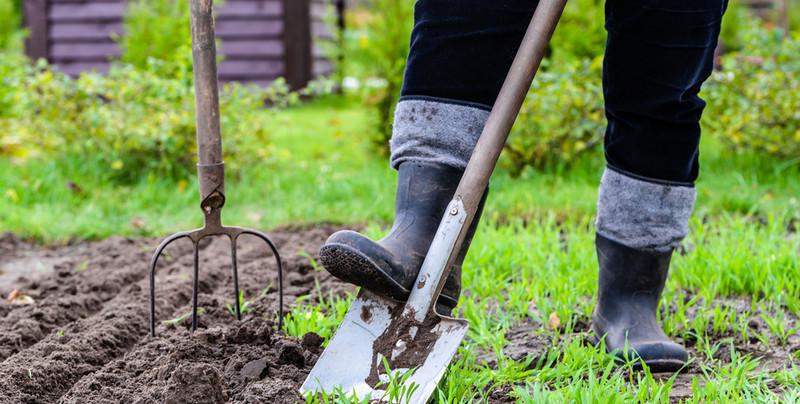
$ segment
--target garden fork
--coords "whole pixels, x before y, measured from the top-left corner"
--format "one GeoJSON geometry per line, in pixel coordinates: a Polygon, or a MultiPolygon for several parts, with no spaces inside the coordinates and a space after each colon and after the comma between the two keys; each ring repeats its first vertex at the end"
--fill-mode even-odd
{"type": "Polygon", "coordinates": [[[192,332],[196,331],[197,321],[198,281],[199,269],[199,243],[203,238],[220,235],[227,236],[231,243],[232,269],[236,318],[241,320],[236,251],[237,240],[240,235],[247,234],[255,236],[265,241],[272,251],[277,262],[279,291],[279,306],[278,310],[279,328],[282,328],[283,308],[282,268],[278,250],[270,238],[261,232],[252,229],[222,226],[220,212],[225,202],[224,185],[224,164],[222,160],[218,83],[213,8],[213,0],[190,0],[191,18],[192,52],[193,57],[197,135],[198,162],[197,167],[201,206],[204,216],[204,226],[199,229],[176,233],[165,239],[156,249],[150,264],[150,326],[151,336],[155,337],[155,270],[158,258],[166,247],[175,240],[187,237],[193,243],[194,259],[194,272],[192,302],[192,332]]]}

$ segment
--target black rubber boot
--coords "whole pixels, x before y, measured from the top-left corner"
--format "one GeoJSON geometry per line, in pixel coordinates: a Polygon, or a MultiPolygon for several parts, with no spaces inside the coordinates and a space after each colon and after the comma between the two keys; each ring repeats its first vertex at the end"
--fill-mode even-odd
{"type": "MultiPolygon", "coordinates": [[[[407,299],[445,211],[455,192],[464,171],[455,168],[411,162],[404,162],[399,167],[394,223],[388,235],[376,242],[356,232],[350,231],[341,231],[334,233],[320,250],[320,259],[326,270],[339,279],[398,300],[407,299]]],[[[436,312],[448,316],[457,303],[461,288],[461,267],[478,223],[486,196],[485,192],[465,240],[451,269],[436,305],[436,312]]]]}
{"type": "Polygon", "coordinates": [[[636,360],[634,368],[641,369],[643,363],[649,366],[652,372],[674,372],[684,366],[688,359],[688,353],[684,347],[671,341],[657,322],[656,313],[661,295],[667,276],[672,250],[662,251],[631,248],[615,242],[597,234],[596,241],[599,269],[598,295],[592,319],[592,328],[596,335],[593,341],[596,345],[604,337],[607,352],[616,351],[616,355],[623,360],[636,360]]]}

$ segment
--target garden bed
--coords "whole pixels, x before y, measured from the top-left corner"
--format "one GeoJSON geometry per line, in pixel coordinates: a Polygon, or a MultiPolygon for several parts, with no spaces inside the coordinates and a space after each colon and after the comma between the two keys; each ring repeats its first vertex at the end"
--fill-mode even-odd
{"type": "MultiPolygon", "coordinates": [[[[0,402],[36,403],[71,402],[293,402],[301,399],[298,389],[319,354],[322,340],[311,333],[302,339],[286,336],[274,328],[278,298],[277,272],[273,256],[265,244],[243,238],[238,250],[240,285],[244,291],[244,301],[256,296],[239,323],[225,305],[233,300],[228,241],[219,238],[202,245],[198,329],[193,337],[189,330],[190,318],[164,324],[165,320],[177,319],[191,310],[191,246],[188,241],[171,246],[159,264],[156,280],[157,338],[149,338],[148,263],[157,239],[127,239],[118,237],[56,249],[37,249],[7,235],[0,243],[5,262],[4,297],[15,288],[33,298],[33,304],[0,303],[0,402]],[[272,283],[267,293],[261,294],[272,283]]],[[[278,232],[271,235],[283,254],[285,304],[293,303],[300,296],[318,293],[340,295],[355,289],[312,267],[311,261],[297,252],[315,253],[333,229],[322,228],[309,231],[278,232]]]]}
{"type": "MultiPolygon", "coordinates": [[[[102,241],[55,248],[34,247],[8,234],[0,238],[0,253],[3,257],[0,291],[5,298],[17,288],[17,304],[2,299],[0,314],[0,402],[35,403],[159,402],[170,403],[262,402],[289,403],[304,401],[297,391],[321,352],[322,338],[313,333],[294,338],[276,330],[277,272],[271,252],[254,240],[243,240],[239,248],[239,283],[249,304],[239,323],[225,305],[233,299],[228,242],[218,238],[202,245],[198,329],[192,336],[189,330],[189,318],[180,319],[191,309],[191,246],[187,242],[170,247],[158,268],[156,282],[157,338],[149,337],[149,288],[147,270],[152,251],[159,239],[134,239],[114,237],[102,241]]],[[[305,253],[313,257],[334,228],[322,227],[308,230],[290,229],[271,233],[283,257],[286,309],[301,296],[343,297],[356,290],[316,268],[305,253]]],[[[549,337],[533,333],[543,326],[532,322],[519,324],[505,334],[507,357],[521,362],[529,355],[545,357],[552,343],[549,337]]],[[[734,349],[764,357],[758,365],[774,371],[791,362],[791,351],[799,345],[794,335],[784,347],[776,344],[764,353],[745,346],[734,349]]],[[[693,365],[675,379],[670,396],[674,400],[691,397],[693,376],[702,379],[701,367],[693,365]]],[[[511,384],[486,393],[491,403],[510,402],[511,384]]],[[[493,354],[486,351],[484,365],[490,368],[498,366],[493,354]]],[[[718,352],[720,358],[731,358],[724,343],[718,352]]],[[[744,299],[728,302],[735,305],[748,305],[744,299]]],[[[693,346],[692,356],[703,357],[693,346]]],[[[751,327],[766,327],[756,322],[751,327]]]]}

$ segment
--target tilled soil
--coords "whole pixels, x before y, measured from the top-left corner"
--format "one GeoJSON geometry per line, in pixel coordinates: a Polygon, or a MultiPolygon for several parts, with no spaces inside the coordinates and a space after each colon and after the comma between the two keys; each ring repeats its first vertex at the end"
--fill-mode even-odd
{"type": "MultiPolygon", "coordinates": [[[[160,260],[156,274],[156,299],[157,337],[149,337],[149,261],[158,239],[133,240],[119,237],[57,249],[38,249],[5,234],[0,241],[2,280],[0,292],[5,298],[16,288],[34,299],[31,304],[13,304],[3,299],[0,307],[0,403],[225,403],[288,403],[303,401],[297,390],[321,352],[321,338],[312,333],[300,338],[288,337],[276,329],[278,301],[278,272],[270,249],[261,241],[243,236],[238,247],[239,286],[244,290],[244,301],[255,298],[239,323],[225,305],[233,302],[229,241],[217,238],[201,244],[198,329],[192,336],[189,317],[173,322],[191,310],[192,270],[192,247],[187,240],[176,242],[160,260]]],[[[305,295],[341,296],[356,289],[319,270],[314,270],[310,260],[299,252],[314,256],[334,228],[319,228],[306,231],[280,231],[270,234],[280,251],[284,269],[284,307],[305,295]]]]}
{"type": "MultiPolygon", "coordinates": [[[[0,298],[0,403],[288,403],[303,402],[298,390],[320,354],[322,338],[312,333],[296,339],[277,330],[278,275],[274,257],[264,242],[243,236],[238,247],[239,281],[246,301],[253,299],[239,323],[225,305],[234,304],[229,243],[220,237],[201,244],[198,329],[192,336],[190,325],[192,278],[192,249],[189,241],[180,241],[167,248],[156,271],[156,338],[149,337],[149,262],[159,239],[132,239],[113,237],[102,241],[55,248],[35,247],[7,234],[0,237],[0,296],[7,297],[15,290],[29,296],[28,304],[16,304],[0,298]]],[[[342,296],[356,289],[315,268],[305,253],[314,258],[327,237],[338,229],[322,227],[308,230],[286,229],[270,233],[280,252],[284,267],[284,310],[300,296],[342,296]]],[[[521,361],[529,355],[543,359],[554,345],[551,337],[536,332],[547,326],[530,320],[505,332],[504,356],[521,361]]],[[[774,342],[768,350],[756,340],[738,341],[734,335],[722,335],[734,339],[737,352],[762,357],[761,366],[775,370],[798,360],[793,352],[800,348],[800,336],[792,335],[785,345],[774,342]]],[[[685,341],[697,363],[677,376],[670,395],[674,401],[691,397],[693,377],[703,374],[699,363],[709,360],[691,341],[685,341]]],[[[508,395],[513,386],[495,388],[489,395],[489,403],[514,402],[508,395]]],[[[730,362],[730,347],[724,343],[713,356],[723,364],[730,362]]],[[[748,299],[732,299],[726,303],[744,311],[751,307],[748,299]]],[[[494,353],[484,352],[482,360],[490,367],[497,367],[494,353]]],[[[766,330],[767,324],[756,316],[749,326],[755,330],[766,330]]],[[[589,325],[579,321],[576,331],[587,330],[589,325]]],[[[791,317],[789,326],[797,325],[797,318],[791,317]]]]}

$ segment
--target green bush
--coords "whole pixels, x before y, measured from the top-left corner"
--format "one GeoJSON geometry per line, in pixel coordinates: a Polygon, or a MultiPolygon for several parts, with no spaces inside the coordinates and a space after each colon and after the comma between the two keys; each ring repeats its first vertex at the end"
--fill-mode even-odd
{"type": "Polygon", "coordinates": [[[345,51],[343,47],[343,36],[345,32],[339,25],[339,15],[335,6],[332,0],[323,0],[325,11],[322,16],[322,20],[328,33],[330,34],[330,38],[318,37],[313,38],[314,46],[318,46],[322,51],[326,58],[331,62],[333,70],[327,78],[321,77],[319,78],[331,81],[333,85],[339,85],[342,83],[345,66],[345,51]]]}
{"type": "Polygon", "coordinates": [[[800,1],[796,0],[785,0],[788,1],[789,11],[789,24],[791,33],[796,37],[800,34],[800,1]]]}
{"type": "Polygon", "coordinates": [[[592,59],[603,54],[605,48],[606,32],[604,28],[604,8],[605,0],[569,0],[566,5],[552,38],[550,46],[552,50],[554,60],[582,60],[586,58],[592,59]]]}
{"type": "Polygon", "coordinates": [[[10,45],[14,38],[14,35],[21,30],[21,14],[20,9],[21,1],[17,0],[0,0],[0,27],[0,51],[5,50],[10,45]]]}
{"type": "Polygon", "coordinates": [[[367,0],[360,12],[349,12],[350,16],[357,15],[361,17],[356,25],[358,33],[356,39],[350,34],[350,41],[345,41],[347,54],[345,58],[367,61],[364,66],[356,67],[361,73],[385,83],[385,86],[369,89],[370,93],[366,94],[366,101],[376,111],[375,131],[371,139],[381,154],[389,154],[388,141],[391,135],[394,110],[400,95],[407,56],[409,51],[410,37],[413,26],[413,1],[405,0],[367,0]]]}
{"type": "Polygon", "coordinates": [[[20,52],[6,52],[0,58],[0,156],[6,156],[21,159],[28,158],[31,154],[31,147],[25,142],[31,139],[21,133],[11,130],[6,125],[7,119],[15,115],[15,110],[18,106],[18,102],[25,96],[17,86],[20,78],[24,76],[28,67],[28,59],[20,52]]]}
{"type": "Polygon", "coordinates": [[[131,3],[124,17],[123,22],[125,34],[115,38],[122,50],[121,62],[135,66],[141,69],[148,69],[150,65],[149,60],[153,59],[164,61],[158,65],[162,69],[159,74],[169,77],[183,78],[192,76],[190,17],[190,11],[188,2],[168,0],[138,0],[131,3]]]}
{"type": "Polygon", "coordinates": [[[735,3],[729,3],[728,7],[723,17],[719,41],[722,46],[724,51],[731,52],[741,50],[744,45],[746,27],[749,22],[756,18],[750,11],[745,4],[735,3]]]}
{"type": "Polygon", "coordinates": [[[549,168],[560,165],[569,165],[581,154],[596,145],[601,144],[606,123],[604,111],[601,81],[602,56],[591,59],[585,59],[581,62],[555,65],[545,71],[538,73],[527,95],[505,147],[505,156],[503,163],[514,172],[518,173],[527,166],[537,169],[549,168]]]}
{"type": "MultiPolygon", "coordinates": [[[[4,129],[0,138],[0,155],[12,156],[19,160],[45,158],[60,155],[71,156],[89,164],[99,164],[110,180],[123,183],[134,181],[144,175],[153,175],[183,178],[194,173],[196,157],[194,101],[194,90],[186,80],[164,77],[156,73],[165,62],[150,59],[148,69],[142,70],[129,65],[114,65],[107,76],[86,72],[76,79],[59,73],[42,61],[33,66],[23,62],[12,65],[5,59],[0,62],[0,72],[7,74],[3,79],[3,87],[11,90],[4,92],[0,102],[5,108],[0,114],[0,126],[4,129]]],[[[247,87],[236,84],[222,89],[220,101],[225,160],[236,163],[228,166],[230,172],[236,174],[237,168],[258,163],[271,156],[268,130],[272,115],[265,104],[278,105],[292,99],[284,82],[279,80],[271,88],[247,87]]]]}
{"type": "Polygon", "coordinates": [[[797,158],[800,154],[800,86],[797,74],[800,69],[800,37],[782,39],[782,33],[778,30],[769,30],[762,27],[757,20],[746,28],[743,49],[737,53],[728,54],[723,57],[723,71],[715,73],[704,88],[704,96],[708,103],[704,123],[711,133],[730,145],[733,150],[752,149],[783,158],[797,158]]]}
{"type": "MultiPolygon", "coordinates": [[[[391,137],[393,114],[400,92],[409,46],[409,40],[413,23],[413,1],[403,0],[365,0],[361,6],[348,10],[347,29],[344,34],[345,68],[350,75],[375,78],[385,83],[384,87],[368,90],[365,99],[376,111],[375,131],[372,136],[373,142],[381,153],[388,154],[388,141],[391,137]]],[[[567,5],[552,42],[553,58],[568,64],[603,54],[605,39],[603,4],[602,0],[571,0],[567,5]]]]}

